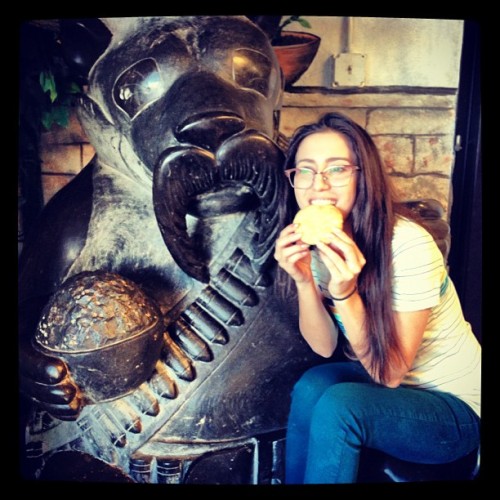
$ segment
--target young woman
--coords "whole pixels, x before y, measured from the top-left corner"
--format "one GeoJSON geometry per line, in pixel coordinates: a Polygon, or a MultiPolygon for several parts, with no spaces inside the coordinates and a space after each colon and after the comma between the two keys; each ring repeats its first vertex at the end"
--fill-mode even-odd
{"type": "Polygon", "coordinates": [[[339,343],[339,330],[344,337],[347,356],[338,361],[326,362],[307,371],[293,389],[286,441],[286,482],[290,484],[311,483],[356,483],[361,447],[378,449],[403,460],[433,464],[449,462],[464,456],[480,445],[480,387],[481,347],[464,318],[456,291],[447,273],[443,257],[432,237],[397,201],[377,149],[367,132],[350,119],[338,113],[328,113],[316,123],[300,127],[292,137],[287,154],[286,173],[290,181],[298,209],[313,204],[334,204],[344,215],[344,228],[330,232],[328,243],[319,243],[312,248],[302,242],[294,223],[285,226],[276,242],[275,257],[279,265],[295,283],[298,303],[300,332],[311,348],[325,358],[331,357],[339,343]]]}

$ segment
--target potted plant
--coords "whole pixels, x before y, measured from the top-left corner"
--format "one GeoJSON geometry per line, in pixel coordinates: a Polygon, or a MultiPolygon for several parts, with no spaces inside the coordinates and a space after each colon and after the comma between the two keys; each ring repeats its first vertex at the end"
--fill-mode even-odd
{"type": "Polygon", "coordinates": [[[317,36],[311,33],[298,31],[290,31],[283,29],[294,22],[301,24],[300,25],[305,28],[311,28],[310,23],[304,18],[300,16],[288,16],[283,18],[283,16],[254,16],[250,18],[263,29],[269,37],[282,69],[285,82],[285,88],[289,87],[295,83],[309,67],[317,53],[321,39],[317,36]]]}

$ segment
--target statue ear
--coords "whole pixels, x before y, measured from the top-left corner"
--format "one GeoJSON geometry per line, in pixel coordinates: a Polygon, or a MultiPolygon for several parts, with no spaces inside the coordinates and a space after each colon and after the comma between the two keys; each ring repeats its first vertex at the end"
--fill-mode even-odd
{"type": "Polygon", "coordinates": [[[88,73],[98,58],[105,50],[109,44],[112,36],[111,33],[102,21],[96,18],[89,18],[87,19],[65,19],[61,20],[60,29],[60,38],[63,57],[75,78],[83,84],[87,83],[88,73]]]}

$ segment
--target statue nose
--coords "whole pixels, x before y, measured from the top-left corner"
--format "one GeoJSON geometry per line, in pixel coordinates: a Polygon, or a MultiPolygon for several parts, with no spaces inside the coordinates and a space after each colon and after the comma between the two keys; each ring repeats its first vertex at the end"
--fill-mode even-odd
{"type": "Polygon", "coordinates": [[[244,120],[239,116],[233,113],[228,113],[214,112],[193,116],[177,127],[175,134],[179,142],[183,143],[187,143],[215,152],[224,141],[233,135],[241,131],[245,128],[244,120]]]}

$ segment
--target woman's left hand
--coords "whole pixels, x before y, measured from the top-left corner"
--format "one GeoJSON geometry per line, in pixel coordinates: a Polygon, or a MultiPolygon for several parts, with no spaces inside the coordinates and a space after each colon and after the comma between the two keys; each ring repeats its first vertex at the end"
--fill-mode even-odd
{"type": "Polygon", "coordinates": [[[330,294],[334,297],[342,297],[348,294],[356,287],[358,277],[363,268],[366,263],[366,259],[354,241],[342,229],[334,229],[329,236],[329,241],[326,243],[318,243],[317,246],[321,258],[330,273],[331,278],[328,287],[330,294]]]}

